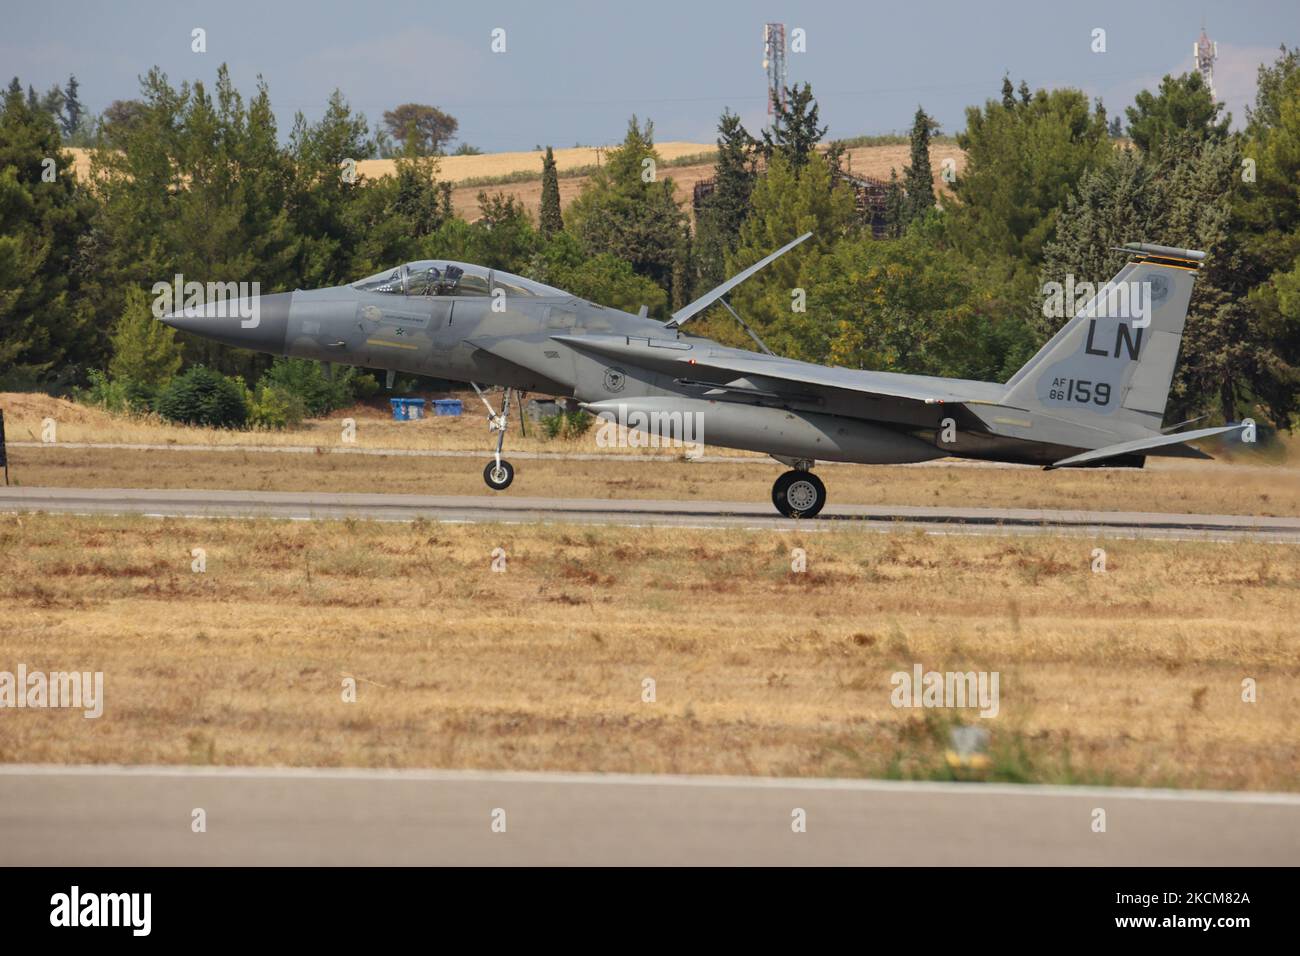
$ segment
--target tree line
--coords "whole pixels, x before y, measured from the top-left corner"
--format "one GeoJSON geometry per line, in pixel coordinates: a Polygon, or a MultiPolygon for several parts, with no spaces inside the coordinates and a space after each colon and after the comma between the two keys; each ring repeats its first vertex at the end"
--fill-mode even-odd
{"type": "MultiPolygon", "coordinates": [[[[929,145],[938,125],[918,107],[908,165],[887,184],[883,239],[855,200],[843,145],[827,141],[811,86],[790,89],[771,126],[754,137],[729,110],[719,119],[715,186],[692,220],[677,204],[671,177],[659,173],[653,123],[632,116],[624,136],[564,211],[552,151],[544,153],[538,221],[509,195],[481,193],[475,221],[456,216],[436,158],[455,137],[456,119],[413,103],[396,108],[374,132],[337,90],[315,123],[300,114],[282,137],[263,81],[245,98],[221,67],[214,82],[173,83],[157,68],[142,77],[139,98],[87,118],[74,80],[44,96],[14,80],[6,91],[0,121],[0,387],[61,391],[89,385],[147,408],[183,369],[197,366],[240,379],[255,399],[266,388],[290,389],[311,375],[273,370],[267,358],[186,336],[151,322],[145,290],[177,273],[201,281],[257,280],[264,293],[345,283],[409,259],[462,259],[528,276],[610,306],[661,317],[807,230],[813,238],[734,292],[732,302],[776,354],[846,366],[992,380],[1007,379],[1061,323],[1043,314],[1043,285],[1072,273],[1076,281],[1105,282],[1123,262],[1109,250],[1128,240],[1201,248],[1208,253],[1188,318],[1170,419],[1258,417],[1290,428],[1300,407],[1300,52],[1283,48],[1275,61],[1260,68],[1256,101],[1238,134],[1195,72],[1167,78],[1114,118],[1079,90],[1014,88],[1008,76],[997,95],[969,109],[958,139],[967,161],[936,196],[929,145]],[[348,175],[349,160],[395,154],[395,175],[379,178],[348,175]],[[75,177],[64,145],[93,145],[90,176],[75,177]]],[[[734,345],[750,343],[728,314],[714,309],[693,329],[734,345]]]]}

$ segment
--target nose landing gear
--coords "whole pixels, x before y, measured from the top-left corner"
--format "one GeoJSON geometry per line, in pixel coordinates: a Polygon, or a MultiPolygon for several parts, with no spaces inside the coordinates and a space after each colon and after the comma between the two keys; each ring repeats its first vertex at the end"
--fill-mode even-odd
{"type": "Polygon", "coordinates": [[[481,389],[474,383],[470,383],[488,410],[488,431],[497,433],[496,447],[493,460],[488,463],[484,470],[484,480],[488,487],[496,491],[502,491],[509,487],[514,477],[514,469],[511,463],[501,457],[504,440],[508,424],[509,412],[513,389],[509,388],[505,389],[501,413],[497,414],[481,389]]]}
{"type": "Polygon", "coordinates": [[[484,468],[484,479],[489,488],[500,491],[509,487],[513,480],[514,470],[510,462],[502,460],[490,461],[484,468]]]}
{"type": "Polygon", "coordinates": [[[799,518],[814,518],[823,508],[827,499],[826,488],[822,481],[809,470],[805,468],[797,468],[781,475],[775,482],[772,489],[772,497],[773,503],[779,512],[786,517],[799,518]]]}

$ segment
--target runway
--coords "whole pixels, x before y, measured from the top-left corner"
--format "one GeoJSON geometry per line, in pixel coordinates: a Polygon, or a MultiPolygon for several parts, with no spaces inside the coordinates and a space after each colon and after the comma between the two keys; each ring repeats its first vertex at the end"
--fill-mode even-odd
{"type": "MultiPolygon", "coordinates": [[[[218,444],[72,441],[47,442],[33,441],[7,441],[8,448],[44,450],[80,450],[250,453],[433,458],[484,461],[488,455],[484,450],[370,447],[355,444],[279,445],[235,443],[218,444]]],[[[642,451],[638,453],[589,453],[547,450],[533,451],[510,449],[509,460],[657,464],[737,464],[773,468],[773,460],[767,455],[714,453],[688,456],[680,452],[642,451]]],[[[942,458],[928,461],[889,465],[893,469],[960,469],[1041,470],[1038,465],[955,458],[942,458]]],[[[1148,461],[1148,470],[1224,470],[1221,463],[1192,459],[1165,458],[1148,461]]],[[[1280,468],[1273,465],[1249,464],[1234,460],[1231,471],[1277,474],[1280,468]]],[[[860,466],[848,462],[818,461],[818,469],[860,466]]]]}
{"type": "Polygon", "coordinates": [[[0,489],[0,513],[43,512],[82,514],[140,514],[148,516],[266,518],[309,520],[353,518],[399,521],[426,520],[460,523],[573,523],[633,527],[675,527],[818,531],[853,528],[876,531],[919,530],[934,534],[1041,534],[1103,537],[1225,541],[1248,539],[1287,544],[1300,544],[1300,518],[1127,512],[898,506],[831,505],[815,520],[786,519],[776,514],[769,502],[752,502],[541,498],[510,495],[452,496],[394,495],[349,493],[11,487],[0,489]]]}
{"type": "Polygon", "coordinates": [[[698,865],[1087,865],[1256,866],[1300,864],[1300,795],[845,780],[692,777],[469,771],[73,767],[0,766],[0,865],[698,865]],[[194,832],[195,810],[202,810],[205,832],[194,832]],[[1104,833],[1094,827],[1103,810],[1104,833]],[[805,832],[795,829],[801,810],[805,832]]]}

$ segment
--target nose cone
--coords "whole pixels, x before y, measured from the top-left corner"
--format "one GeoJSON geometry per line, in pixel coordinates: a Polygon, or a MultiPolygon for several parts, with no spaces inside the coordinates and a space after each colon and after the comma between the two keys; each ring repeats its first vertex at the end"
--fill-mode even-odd
{"type": "Polygon", "coordinates": [[[190,332],[232,346],[265,352],[280,354],[284,351],[292,293],[278,293],[239,299],[220,300],[199,305],[188,306],[179,311],[163,316],[160,320],[178,330],[190,332]]]}

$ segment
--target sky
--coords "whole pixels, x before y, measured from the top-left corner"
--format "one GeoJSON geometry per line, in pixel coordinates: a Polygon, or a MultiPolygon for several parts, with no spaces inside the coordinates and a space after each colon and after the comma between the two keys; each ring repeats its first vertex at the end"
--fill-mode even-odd
{"type": "Polygon", "coordinates": [[[1280,44],[1300,45],[1300,4],[1293,0],[1181,3],[1166,0],[1071,2],[877,2],[871,0],[744,3],[739,0],[657,0],[653,3],[474,0],[462,3],[317,0],[313,3],[179,0],[122,2],[0,0],[0,74],[44,90],[76,73],[83,103],[94,112],[138,93],[138,77],[156,64],[173,80],[212,81],[220,64],[227,63],[237,86],[248,95],[260,74],[268,84],[283,138],[298,111],[317,120],[335,87],[375,126],[384,111],[404,102],[432,103],[460,120],[459,140],[490,151],[605,144],[620,141],[630,115],[653,119],[656,139],[712,142],[721,110],[737,111],[753,133],[766,123],[762,39],[766,20],[805,30],[806,51],[787,55],[789,83],[810,82],[831,138],[906,132],[919,105],[952,134],[964,128],[965,108],[998,96],[1003,74],[1038,87],[1073,86],[1103,100],[1112,116],[1166,74],[1188,71],[1202,22],[1218,45],[1216,89],[1240,128],[1253,98],[1257,66],[1274,59],[1280,44]],[[192,30],[206,31],[206,53],[192,51],[192,30]],[[1105,52],[1093,52],[1095,29],[1105,30],[1105,52]],[[493,31],[504,30],[505,52],[493,52],[493,31]]]}

